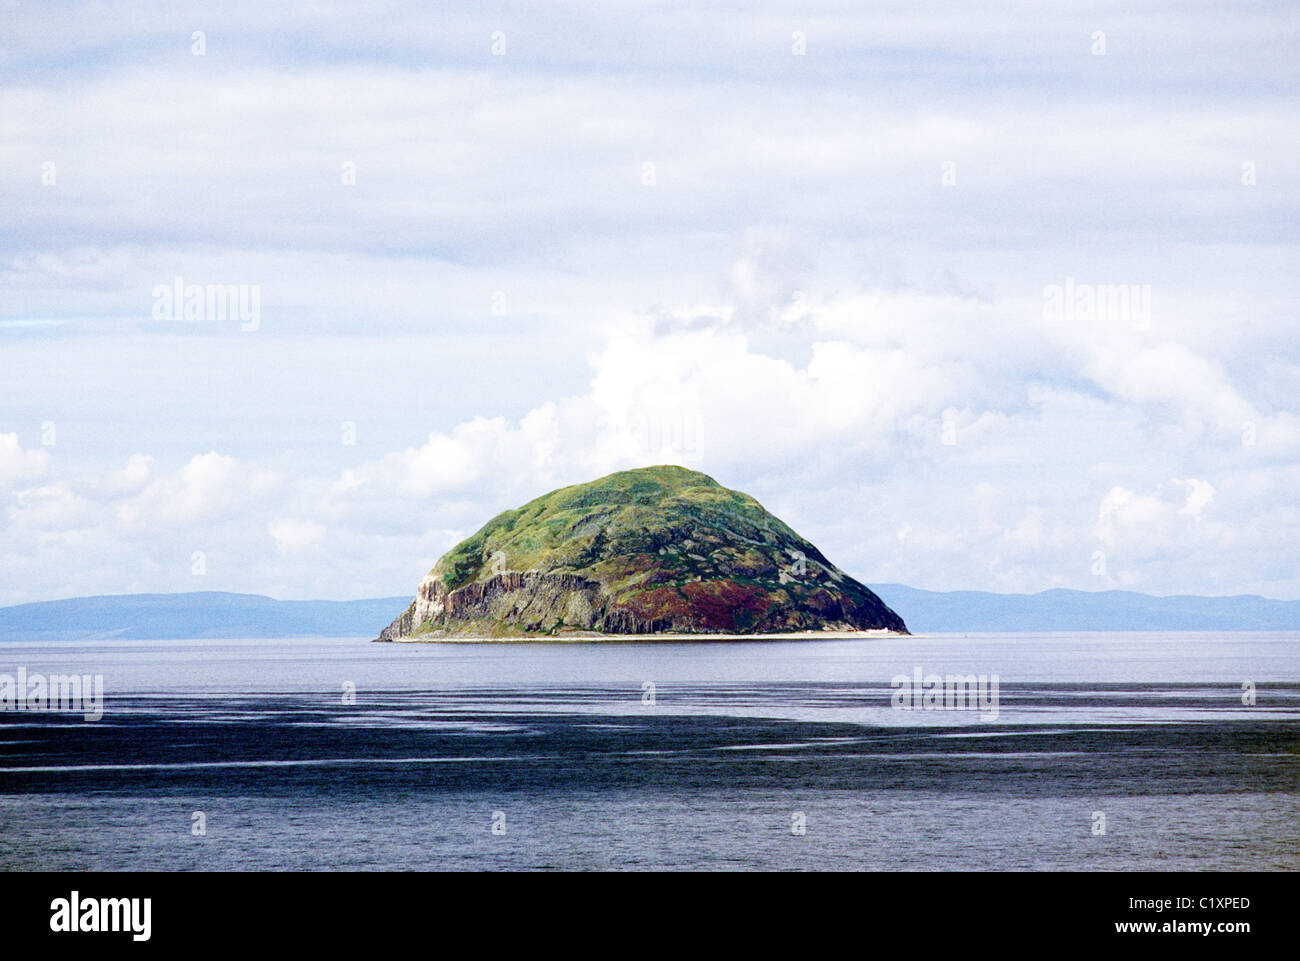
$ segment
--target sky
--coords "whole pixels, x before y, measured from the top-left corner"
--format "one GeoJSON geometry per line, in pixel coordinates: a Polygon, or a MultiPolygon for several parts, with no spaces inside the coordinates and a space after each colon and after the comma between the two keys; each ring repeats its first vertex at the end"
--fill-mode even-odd
{"type": "Polygon", "coordinates": [[[392,3],[362,15],[349,3],[0,3],[0,605],[88,594],[217,590],[335,599],[407,594],[443,552],[496,514],[558,487],[634,467],[677,462],[752,494],[858,580],[941,590],[1038,591],[1056,587],[1300,598],[1300,112],[1300,9],[1288,2],[1069,3],[392,3]]]}

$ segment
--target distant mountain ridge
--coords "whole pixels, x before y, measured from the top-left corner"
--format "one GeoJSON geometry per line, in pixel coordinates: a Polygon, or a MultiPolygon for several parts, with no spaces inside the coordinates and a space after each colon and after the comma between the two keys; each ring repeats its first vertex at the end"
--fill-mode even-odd
{"type": "Polygon", "coordinates": [[[1174,631],[1300,630],[1300,601],[1282,601],[1254,595],[1214,596],[1181,595],[1157,596],[1118,590],[1095,592],[1057,588],[1033,594],[1002,594],[973,591],[933,592],[896,584],[879,584],[873,589],[905,617],[914,632],[1174,631]]]}
{"type": "Polygon", "coordinates": [[[195,592],[166,594],[104,595],[33,603],[0,608],[0,641],[89,639],[162,640],[189,638],[242,638],[308,636],[358,637],[373,635],[375,623],[392,618],[410,602],[406,596],[348,601],[281,601],[266,596],[220,592],[195,592]]]}
{"type": "MultiPolygon", "coordinates": [[[[375,626],[400,614],[411,601],[407,595],[349,601],[280,601],[266,596],[218,592],[106,595],[40,602],[0,608],[0,642],[113,638],[125,640],[311,636],[372,638],[375,626]]],[[[1000,594],[973,591],[933,592],[896,584],[879,584],[872,589],[904,617],[913,633],[1043,632],[1104,630],[1199,631],[1300,630],[1300,601],[1282,601],[1247,594],[1226,597],[1184,596],[1160,597],[1124,591],[1090,592],[1056,589],[1030,595],[1000,594]]]]}

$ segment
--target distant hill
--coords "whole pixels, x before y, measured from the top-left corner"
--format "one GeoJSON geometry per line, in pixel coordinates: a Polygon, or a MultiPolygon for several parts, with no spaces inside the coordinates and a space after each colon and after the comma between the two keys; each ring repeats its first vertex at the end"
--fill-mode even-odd
{"type": "Polygon", "coordinates": [[[905,618],[912,632],[1171,631],[1300,630],[1300,601],[1280,601],[1252,595],[1214,597],[1187,595],[1161,597],[1126,591],[1088,592],[1058,588],[1034,594],[1001,594],[971,591],[933,592],[896,584],[874,585],[874,590],[905,618]]]}
{"type": "Polygon", "coordinates": [[[108,595],[33,603],[0,608],[0,640],[18,641],[111,638],[149,640],[188,638],[280,637],[295,636],[373,636],[377,627],[395,617],[410,601],[405,597],[344,601],[281,601],[266,596],[218,592],[163,594],[108,595]]]}
{"type": "MultiPolygon", "coordinates": [[[[144,639],[322,636],[372,638],[377,624],[387,623],[411,603],[408,596],[349,601],[281,601],[260,595],[202,592],[198,593],[121,595],[75,598],[0,608],[0,641],[70,640],[99,638],[144,639]]],[[[913,633],[1140,630],[1300,630],[1300,601],[1277,601],[1253,595],[1226,597],[1175,596],[1159,597],[1123,591],[1087,592],[1058,589],[1030,595],[1013,595],[966,591],[934,592],[888,583],[873,589],[905,618],[913,633]]]]}

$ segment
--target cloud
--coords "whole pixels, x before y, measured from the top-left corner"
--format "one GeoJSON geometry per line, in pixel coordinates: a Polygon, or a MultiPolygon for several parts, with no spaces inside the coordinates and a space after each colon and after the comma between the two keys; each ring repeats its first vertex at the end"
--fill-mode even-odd
{"type": "Polygon", "coordinates": [[[1215,493],[1214,487],[1204,480],[1191,479],[1185,480],[1175,479],[1175,482],[1185,486],[1187,490],[1187,498],[1179,512],[1190,516],[1195,520],[1199,520],[1203,510],[1213,500],[1215,493]]]}
{"type": "Polygon", "coordinates": [[[153,476],[154,457],[137,453],[131,455],[126,463],[121,469],[110,471],[106,478],[104,486],[109,491],[122,494],[135,494],[141,491],[153,476]]]}
{"type": "Polygon", "coordinates": [[[319,523],[289,519],[279,519],[269,524],[268,529],[275,542],[277,549],[283,554],[292,554],[301,552],[320,544],[326,533],[326,528],[319,523]]]}
{"type": "Polygon", "coordinates": [[[93,506],[89,501],[63,482],[24,489],[14,493],[9,515],[11,521],[21,518],[22,522],[51,535],[94,524],[93,506]]]}
{"type": "MultiPolygon", "coordinates": [[[[132,496],[122,501],[117,511],[117,519],[122,528],[131,529],[163,524],[173,527],[185,527],[239,513],[249,501],[273,490],[279,481],[274,474],[257,467],[243,465],[236,459],[214,451],[193,457],[176,473],[157,477],[132,496]]],[[[134,471],[139,475],[141,465],[137,460],[134,471]]]]}
{"type": "Polygon", "coordinates": [[[50,455],[44,450],[24,450],[16,433],[0,434],[0,485],[12,485],[41,478],[48,471],[50,455]]]}

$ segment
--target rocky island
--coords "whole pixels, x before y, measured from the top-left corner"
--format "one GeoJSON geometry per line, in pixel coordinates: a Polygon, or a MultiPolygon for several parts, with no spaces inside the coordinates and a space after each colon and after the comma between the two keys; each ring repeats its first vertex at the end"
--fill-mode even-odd
{"type": "Polygon", "coordinates": [[[382,641],[461,639],[551,639],[654,635],[756,635],[813,632],[908,632],[902,619],[865,586],[836,567],[822,553],[748,495],[724,487],[705,474],[671,465],[619,472],[591,482],[557,490],[499,515],[443,556],[423,580],[412,603],[376,639],[382,641]]]}

